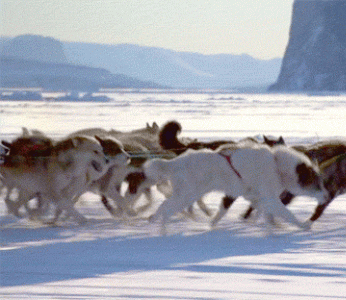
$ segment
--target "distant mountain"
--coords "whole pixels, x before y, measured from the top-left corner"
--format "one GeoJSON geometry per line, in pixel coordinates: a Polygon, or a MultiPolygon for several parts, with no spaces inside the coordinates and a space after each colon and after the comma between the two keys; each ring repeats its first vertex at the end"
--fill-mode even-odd
{"type": "Polygon", "coordinates": [[[0,36],[0,53],[2,53],[3,46],[7,44],[6,43],[10,40],[12,39],[9,37],[4,36],[0,36]]]}
{"type": "Polygon", "coordinates": [[[6,56],[0,56],[0,68],[1,74],[0,87],[4,87],[11,88],[16,87],[21,88],[30,87],[37,87],[49,90],[69,90],[92,91],[96,91],[102,88],[160,88],[161,86],[151,82],[141,81],[125,75],[119,74],[113,74],[106,69],[81,66],[69,64],[65,64],[42,62],[6,56]]]}
{"type": "Polygon", "coordinates": [[[27,35],[23,35],[12,39],[4,38],[0,39],[0,87],[38,87],[53,90],[77,90],[94,91],[103,88],[160,88],[161,86],[151,82],[136,79],[126,75],[120,74],[114,74],[103,68],[96,68],[68,63],[64,51],[62,43],[52,38],[47,38],[39,36],[27,35]]]}
{"type": "Polygon", "coordinates": [[[4,56],[9,56],[23,59],[41,61],[41,62],[58,63],[63,63],[67,64],[68,62],[65,56],[62,43],[54,38],[27,34],[29,35],[21,35],[13,38],[4,43],[0,53],[4,56]]]}
{"type": "Polygon", "coordinates": [[[114,73],[120,73],[143,80],[155,82],[161,85],[182,88],[224,88],[258,86],[267,86],[276,81],[280,70],[281,62],[280,58],[268,60],[259,60],[245,54],[241,55],[222,54],[216,55],[205,55],[197,53],[185,52],[178,52],[161,48],[149,47],[128,44],[112,45],[64,42],[64,52],[69,62],[81,64],[96,67],[106,68],[114,73]]]}
{"type": "MultiPolygon", "coordinates": [[[[127,87],[133,83],[135,88],[139,86],[154,87],[191,88],[207,88],[211,89],[230,88],[252,89],[254,87],[264,90],[277,79],[281,64],[281,58],[269,60],[259,60],[245,54],[241,55],[222,54],[216,55],[206,55],[188,52],[178,52],[161,48],[149,47],[128,44],[112,45],[83,43],[61,42],[52,38],[32,35],[24,35],[11,39],[4,37],[0,38],[0,52],[4,57],[31,61],[26,66],[31,65],[35,62],[61,64],[52,68],[59,73],[63,73],[62,65],[66,66],[69,71],[78,66],[78,71],[83,66],[106,70],[113,74],[123,74],[116,77],[124,79],[128,78],[128,82],[120,81],[127,87]]],[[[36,79],[28,77],[31,71],[25,71],[25,82],[32,84],[36,79]]],[[[37,65],[32,72],[42,71],[42,65],[37,65]]],[[[50,74],[48,78],[55,77],[47,70],[41,74],[50,74]]],[[[7,74],[14,77],[14,71],[8,70],[7,74]]],[[[41,78],[39,82],[47,82],[47,78],[41,78]]],[[[100,81],[95,79],[94,85],[98,86],[100,81]]],[[[79,81],[78,86],[86,85],[79,81]]],[[[65,73],[63,82],[67,78],[65,73]]],[[[8,82],[12,82],[8,76],[8,82]]],[[[79,71],[75,73],[82,75],[79,71]]],[[[9,62],[5,63],[8,67],[9,62]]],[[[65,81],[64,85],[69,84],[65,81]]],[[[16,67],[20,66],[15,63],[16,67]]]]}

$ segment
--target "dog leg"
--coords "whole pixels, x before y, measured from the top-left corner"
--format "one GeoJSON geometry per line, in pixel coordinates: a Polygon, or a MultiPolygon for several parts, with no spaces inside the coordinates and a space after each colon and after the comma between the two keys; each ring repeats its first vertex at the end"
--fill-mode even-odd
{"type": "Polygon", "coordinates": [[[310,217],[310,221],[313,222],[317,220],[323,213],[325,209],[326,209],[330,202],[326,202],[328,203],[321,204],[316,207],[314,214],[310,217]]]}
{"type": "Polygon", "coordinates": [[[206,215],[210,217],[212,216],[212,212],[206,205],[202,199],[199,199],[197,202],[197,203],[199,207],[206,215]]]}
{"type": "Polygon", "coordinates": [[[268,213],[274,215],[272,216],[280,217],[286,221],[299,227],[306,230],[310,228],[310,224],[300,222],[293,214],[292,212],[288,210],[284,204],[278,199],[277,201],[271,201],[271,203],[270,204],[264,200],[263,203],[268,209],[267,210],[268,213]],[[266,203],[268,204],[266,206],[265,202],[266,203]]]}
{"type": "Polygon", "coordinates": [[[30,200],[36,196],[32,195],[34,196],[28,196],[20,189],[18,189],[18,196],[16,200],[16,201],[11,200],[10,197],[11,194],[14,189],[15,188],[9,189],[7,194],[5,200],[6,205],[9,212],[10,213],[19,218],[24,218],[26,214],[21,214],[19,211],[22,206],[26,206],[25,207],[30,217],[30,209],[27,208],[28,205],[27,205],[30,200]]]}
{"type": "Polygon", "coordinates": [[[286,205],[290,204],[295,196],[291,193],[288,191],[284,191],[280,196],[281,202],[285,205],[286,205]]]}
{"type": "MultiPolygon", "coordinates": [[[[295,196],[289,192],[288,191],[284,191],[280,196],[281,202],[285,205],[286,205],[290,204],[295,196]]],[[[248,219],[252,213],[254,209],[254,207],[253,206],[249,206],[248,210],[243,214],[243,217],[244,219],[248,219]]]]}
{"type": "Polygon", "coordinates": [[[328,203],[320,204],[316,207],[314,212],[310,219],[305,222],[306,226],[310,226],[314,223],[313,222],[320,218],[324,211],[326,209],[330,202],[326,202],[328,203]]]}
{"type": "Polygon", "coordinates": [[[87,222],[87,218],[85,217],[77,211],[74,207],[74,203],[68,200],[63,200],[58,202],[58,209],[55,211],[58,212],[60,208],[60,214],[56,214],[57,216],[57,218],[55,218],[55,221],[57,221],[57,219],[60,215],[62,211],[65,211],[67,216],[70,217],[71,217],[76,220],[79,225],[83,225],[87,222]]]}
{"type": "Polygon", "coordinates": [[[221,218],[225,215],[230,207],[236,199],[230,196],[226,195],[227,196],[223,197],[222,201],[220,204],[219,210],[212,220],[211,225],[213,227],[218,223],[221,218]]]}
{"type": "Polygon", "coordinates": [[[67,212],[68,215],[72,217],[77,221],[79,225],[83,225],[87,222],[87,218],[85,217],[77,211],[74,207],[70,207],[67,212]]]}
{"type": "Polygon", "coordinates": [[[52,202],[56,204],[56,208],[54,216],[52,220],[47,223],[55,225],[63,211],[64,213],[65,211],[67,218],[71,217],[76,220],[79,225],[83,225],[87,222],[87,218],[86,218],[75,209],[74,206],[75,202],[73,201],[74,199],[63,198],[62,200],[61,197],[58,201],[54,201],[52,202]]]}
{"type": "Polygon", "coordinates": [[[114,213],[114,208],[110,205],[108,200],[106,196],[102,195],[101,197],[101,201],[107,210],[112,214],[114,213]]]}
{"type": "Polygon", "coordinates": [[[12,191],[16,188],[12,187],[7,187],[6,190],[6,195],[4,200],[8,211],[8,213],[12,214],[17,217],[20,218],[24,217],[19,214],[19,209],[18,198],[20,198],[20,191],[18,191],[19,195],[18,193],[17,201],[10,200],[12,191]]]}
{"type": "Polygon", "coordinates": [[[243,219],[248,219],[252,213],[254,209],[252,206],[249,206],[249,207],[246,212],[242,215],[243,219]]]}
{"type": "Polygon", "coordinates": [[[43,221],[45,225],[46,224],[51,225],[55,225],[57,222],[63,211],[61,208],[57,207],[56,206],[54,213],[54,217],[51,219],[50,219],[43,221]]]}
{"type": "Polygon", "coordinates": [[[148,189],[145,189],[143,193],[144,193],[145,197],[148,201],[147,204],[145,204],[141,206],[136,210],[135,210],[131,207],[129,211],[134,211],[132,212],[136,215],[144,212],[151,207],[153,203],[153,199],[152,194],[150,188],[146,188],[148,189]]]}
{"type": "MultiPolygon", "coordinates": [[[[208,216],[210,217],[212,216],[212,212],[209,209],[204,202],[202,198],[197,201],[197,204],[202,211],[208,216]]],[[[192,205],[188,207],[187,212],[183,212],[184,216],[185,214],[186,216],[194,219],[194,212],[193,205],[192,205]]]]}
{"type": "Polygon", "coordinates": [[[123,213],[128,211],[128,205],[126,199],[123,197],[122,197],[117,188],[116,185],[110,184],[112,185],[109,185],[105,193],[104,194],[105,197],[113,200],[117,207],[116,211],[114,208],[109,212],[115,217],[120,217],[124,214],[123,213]]]}
{"type": "Polygon", "coordinates": [[[161,233],[165,232],[166,230],[166,225],[168,222],[170,217],[182,211],[197,201],[196,196],[197,195],[188,194],[184,196],[179,195],[179,192],[178,195],[173,196],[169,198],[162,203],[157,210],[154,215],[152,215],[149,219],[150,223],[157,222],[155,221],[161,220],[161,233]]]}

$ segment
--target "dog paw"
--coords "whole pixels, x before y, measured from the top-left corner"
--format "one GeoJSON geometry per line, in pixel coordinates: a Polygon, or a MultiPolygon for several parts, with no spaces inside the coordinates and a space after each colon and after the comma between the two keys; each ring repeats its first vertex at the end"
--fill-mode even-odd
{"type": "Polygon", "coordinates": [[[208,217],[212,217],[213,216],[213,212],[210,210],[208,209],[204,211],[205,213],[208,217]]]}
{"type": "Polygon", "coordinates": [[[111,211],[112,216],[116,218],[120,218],[124,215],[124,211],[121,209],[115,209],[111,211]]]}
{"type": "Polygon", "coordinates": [[[60,226],[57,222],[56,220],[43,220],[42,223],[43,224],[49,227],[55,228],[56,227],[60,227],[60,226]]]}
{"type": "Polygon", "coordinates": [[[85,225],[86,225],[86,224],[88,221],[88,219],[83,217],[84,218],[78,218],[77,221],[78,225],[82,225],[80,226],[85,225]]]}
{"type": "Polygon", "coordinates": [[[151,215],[148,219],[149,223],[154,223],[155,221],[155,215],[151,215]]]}
{"type": "Polygon", "coordinates": [[[210,223],[209,225],[211,230],[215,229],[216,226],[218,222],[218,220],[213,219],[210,223]]]}
{"type": "Polygon", "coordinates": [[[136,217],[138,214],[139,213],[135,210],[131,208],[129,209],[127,209],[126,214],[131,217],[136,217]]]}
{"type": "Polygon", "coordinates": [[[306,221],[302,224],[302,229],[305,230],[310,230],[313,223],[312,221],[308,220],[306,221]]]}

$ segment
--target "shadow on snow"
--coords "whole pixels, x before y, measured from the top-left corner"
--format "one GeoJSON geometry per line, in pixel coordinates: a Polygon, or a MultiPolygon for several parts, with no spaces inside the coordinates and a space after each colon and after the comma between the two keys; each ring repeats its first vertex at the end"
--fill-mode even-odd
{"type": "MultiPolygon", "coordinates": [[[[214,266],[199,264],[210,260],[236,256],[286,253],[295,249],[301,248],[303,244],[317,237],[309,233],[291,232],[276,236],[261,237],[247,236],[240,236],[230,230],[216,230],[194,235],[187,236],[181,235],[175,235],[163,237],[144,237],[130,238],[125,236],[120,241],[118,237],[96,239],[91,241],[67,242],[57,242],[40,246],[4,250],[0,252],[1,266],[1,276],[0,281],[2,286],[15,286],[94,277],[120,272],[134,271],[167,270],[183,270],[196,272],[237,273],[246,273],[268,275],[305,276],[342,276],[334,273],[328,274],[327,269],[316,265],[307,264],[297,265],[287,267],[283,264],[273,264],[270,269],[264,264],[258,264],[254,267],[249,264],[238,264],[234,266],[214,266]]],[[[42,229],[26,230],[26,240],[34,240],[37,233],[40,239],[60,238],[62,228],[51,228],[47,230],[42,229]]],[[[334,270],[340,273],[346,273],[345,267],[334,270]]],[[[13,229],[6,233],[13,234],[13,229]]],[[[332,234],[329,230],[328,235],[332,234]]]]}

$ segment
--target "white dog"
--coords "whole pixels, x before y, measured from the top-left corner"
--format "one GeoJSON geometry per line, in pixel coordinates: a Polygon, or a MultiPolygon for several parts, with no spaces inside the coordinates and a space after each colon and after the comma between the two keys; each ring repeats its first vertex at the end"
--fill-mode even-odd
{"type": "Polygon", "coordinates": [[[241,196],[252,201],[254,206],[264,213],[267,218],[271,215],[279,217],[302,228],[306,228],[310,225],[301,223],[282,203],[279,196],[285,188],[297,195],[308,195],[313,197],[322,198],[326,197],[326,193],[323,189],[318,170],[306,156],[284,146],[270,148],[265,145],[243,144],[221,146],[217,151],[208,150],[188,151],[182,155],[171,160],[155,159],[149,161],[144,165],[143,180],[134,185],[140,187],[141,185],[154,184],[168,180],[170,181],[173,189],[172,196],[164,201],[149,221],[154,221],[161,219],[163,233],[169,217],[193,204],[206,194],[213,191],[223,191],[227,196],[220,206],[220,210],[214,218],[212,224],[216,224],[225,214],[232,203],[237,197],[241,196]]]}
{"type": "Polygon", "coordinates": [[[127,165],[113,167],[108,170],[106,175],[94,182],[90,188],[102,196],[102,202],[108,211],[114,216],[119,217],[125,214],[134,215],[141,211],[143,211],[151,205],[151,198],[150,191],[146,191],[145,194],[148,200],[148,205],[143,206],[138,212],[133,209],[137,199],[128,202],[121,194],[121,187],[125,179],[128,174],[137,170],[140,165],[151,156],[162,152],[158,140],[158,133],[159,129],[158,125],[154,122],[151,127],[147,122],[146,127],[128,132],[123,132],[112,130],[108,131],[100,128],[91,128],[78,131],[69,135],[71,137],[82,134],[88,136],[100,136],[105,141],[100,143],[106,148],[108,139],[112,140],[114,138],[121,142],[125,150],[131,156],[131,163],[127,165]]]}
{"type": "Polygon", "coordinates": [[[127,164],[128,160],[128,156],[118,142],[114,141],[112,146],[104,147],[100,144],[103,140],[99,138],[96,139],[84,137],[72,137],[64,140],[53,146],[51,154],[47,157],[35,159],[29,163],[19,163],[15,160],[11,160],[16,157],[9,157],[7,162],[0,166],[0,172],[3,178],[5,185],[18,188],[23,199],[18,199],[18,203],[25,203],[31,199],[34,195],[39,195],[43,201],[53,203],[56,207],[56,213],[53,222],[55,222],[64,210],[68,216],[74,217],[80,225],[86,221],[85,217],[80,214],[74,207],[75,202],[81,194],[88,190],[90,184],[104,175],[111,166],[127,164]]]}

